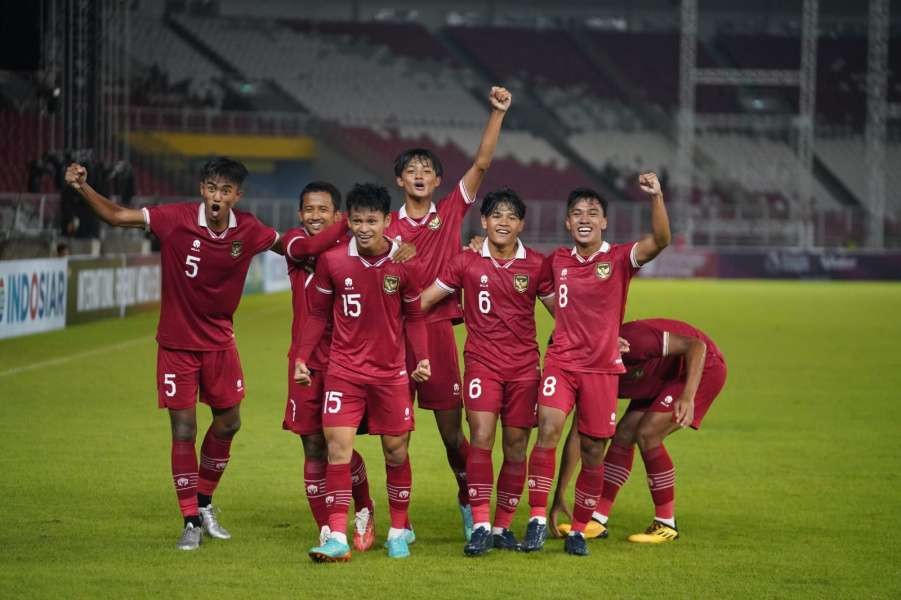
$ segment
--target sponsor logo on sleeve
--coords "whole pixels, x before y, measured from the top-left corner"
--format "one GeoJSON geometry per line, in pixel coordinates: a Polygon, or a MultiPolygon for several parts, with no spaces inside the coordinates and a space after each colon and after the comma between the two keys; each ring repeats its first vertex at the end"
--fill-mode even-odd
{"type": "Polygon", "coordinates": [[[385,275],[383,281],[383,291],[388,294],[393,294],[397,292],[399,287],[399,277],[395,275],[385,275]]]}
{"type": "Polygon", "coordinates": [[[528,287],[529,283],[529,276],[524,274],[515,274],[513,278],[513,286],[516,291],[520,293],[525,293],[528,287]]]}
{"type": "Polygon", "coordinates": [[[609,278],[612,271],[612,267],[610,262],[601,262],[596,264],[596,273],[597,277],[603,280],[609,278]]]}

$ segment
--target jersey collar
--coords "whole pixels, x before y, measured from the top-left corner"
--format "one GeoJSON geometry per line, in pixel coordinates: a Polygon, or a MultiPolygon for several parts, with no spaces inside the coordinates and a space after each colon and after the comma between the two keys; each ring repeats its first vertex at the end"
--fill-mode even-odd
{"type": "Polygon", "coordinates": [[[497,268],[508,268],[516,260],[526,259],[526,248],[520,239],[517,239],[517,247],[515,255],[512,259],[508,259],[502,264],[497,261],[490,253],[488,239],[486,238],[483,242],[480,254],[484,258],[489,258],[497,268]]]}
{"type": "Polygon", "coordinates": [[[437,212],[436,205],[432,201],[428,213],[423,218],[418,221],[408,216],[405,205],[402,205],[398,211],[398,219],[406,219],[410,224],[415,226],[424,225],[428,221],[431,214],[437,212]]]}
{"type": "Polygon", "coordinates": [[[206,216],[204,203],[201,202],[198,208],[198,226],[206,228],[212,237],[216,239],[223,239],[226,235],[229,229],[237,227],[237,218],[233,211],[229,208],[229,224],[227,229],[221,233],[217,233],[209,229],[206,216]]]}
{"type": "Polygon", "coordinates": [[[386,237],[391,245],[388,255],[373,263],[368,260],[368,258],[360,255],[357,247],[356,238],[351,237],[348,247],[348,255],[356,257],[367,267],[376,267],[380,266],[389,260],[392,255],[398,250],[399,246],[397,242],[386,237]]]}
{"type": "Polygon", "coordinates": [[[600,254],[607,253],[611,248],[610,244],[605,240],[597,251],[587,258],[582,257],[578,252],[577,247],[574,245],[571,251],[571,255],[575,257],[581,263],[588,263],[592,261],[596,257],[600,254]]]}

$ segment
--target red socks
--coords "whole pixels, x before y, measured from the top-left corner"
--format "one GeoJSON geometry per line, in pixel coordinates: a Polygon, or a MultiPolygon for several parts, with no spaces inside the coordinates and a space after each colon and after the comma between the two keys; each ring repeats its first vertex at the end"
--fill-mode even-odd
{"type": "MultiPolygon", "coordinates": [[[[526,470],[526,463],[504,460],[497,482],[497,501],[495,515],[494,527],[509,529],[519,502],[525,482],[526,470]]],[[[474,521],[475,519],[475,507],[473,507],[474,521]]]]}
{"type": "Polygon", "coordinates": [[[555,473],[556,448],[542,448],[536,445],[533,449],[529,459],[528,470],[528,481],[530,512],[530,517],[545,517],[549,494],[555,473]]]}
{"type": "Polygon", "coordinates": [[[611,508],[620,489],[629,478],[634,458],[634,444],[627,447],[611,444],[606,453],[604,461],[604,478],[602,494],[598,502],[597,512],[609,517],[611,508]]]}
{"type": "Polygon", "coordinates": [[[305,492],[310,506],[311,512],[319,528],[328,524],[328,511],[325,503],[326,487],[326,478],[327,462],[323,459],[311,459],[305,458],[304,463],[304,480],[305,492]]]}
{"type": "Polygon", "coordinates": [[[460,446],[455,449],[446,448],[446,453],[448,462],[456,478],[458,486],[458,501],[460,505],[465,505],[469,504],[469,494],[467,482],[467,463],[470,446],[467,440],[464,438],[460,446]]]}
{"type": "Polygon", "coordinates": [[[411,495],[412,475],[409,458],[399,466],[391,465],[386,463],[386,483],[390,515],[391,527],[397,529],[403,529],[409,527],[408,512],[411,495]]]}
{"type": "Polygon", "coordinates": [[[367,473],[364,461],[361,455],[355,449],[352,455],[350,464],[352,487],[352,493],[354,501],[355,511],[358,512],[364,508],[368,508],[372,513],[373,505],[370,495],[367,473]]]}
{"type": "Polygon", "coordinates": [[[173,440],[171,450],[171,471],[181,513],[185,518],[199,515],[197,500],[198,466],[194,441],[185,441],[173,440]]]}
{"type": "Polygon", "coordinates": [[[332,532],[341,533],[346,533],[348,514],[352,493],[350,464],[328,464],[326,471],[326,486],[327,492],[324,500],[328,513],[328,523],[332,532]]]}
{"type": "Polygon", "coordinates": [[[229,461],[232,438],[223,439],[215,436],[211,427],[207,431],[201,447],[200,465],[197,489],[198,493],[208,496],[212,496],[229,461]]]}
{"type": "Polygon", "coordinates": [[[466,470],[466,478],[468,482],[468,497],[474,523],[490,522],[490,503],[493,490],[493,474],[492,451],[474,446],[469,448],[466,470]]]}
{"type": "Polygon", "coordinates": [[[583,462],[575,487],[575,501],[573,515],[572,531],[579,533],[583,532],[594,511],[598,505],[598,498],[602,490],[604,479],[604,469],[603,464],[595,466],[588,466],[583,462]]]}
{"type": "Polygon", "coordinates": [[[673,462],[662,444],[660,446],[642,453],[642,457],[644,462],[647,474],[649,487],[655,507],[655,516],[659,519],[674,519],[674,488],[675,478],[673,462]]]}

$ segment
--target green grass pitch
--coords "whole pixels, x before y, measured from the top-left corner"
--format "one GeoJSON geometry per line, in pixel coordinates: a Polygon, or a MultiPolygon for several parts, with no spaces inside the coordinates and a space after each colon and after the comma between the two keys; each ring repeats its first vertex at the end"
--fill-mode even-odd
{"type": "MultiPolygon", "coordinates": [[[[464,559],[454,486],[431,414],[419,411],[411,452],[414,474],[412,518],[419,538],[408,561],[389,561],[381,549],[358,555],[347,565],[313,565],[305,555],[316,535],[302,491],[300,440],[281,430],[291,305],[286,294],[245,298],[235,324],[249,391],[231,463],[216,495],[224,523],[235,535],[230,542],[207,541],[197,553],[182,553],[173,548],[181,525],[170,477],[168,421],[154,399],[156,313],[80,326],[58,332],[0,342],[0,597],[103,597],[486,598],[570,598],[582,595],[623,597],[901,597],[901,546],[896,528],[901,511],[898,444],[901,432],[901,285],[865,284],[638,280],[631,290],[628,318],[659,316],[679,318],[701,327],[717,341],[729,363],[729,382],[699,432],[680,432],[667,442],[677,467],[677,514],[683,538],[657,548],[629,545],[624,537],[647,526],[653,513],[640,459],[612,514],[610,539],[591,542],[589,558],[566,557],[560,542],[550,539],[544,552],[533,555],[494,553],[480,559],[464,559]]],[[[384,472],[375,438],[359,442],[367,462],[377,508],[379,544],[387,529],[384,472]]],[[[544,341],[552,323],[541,315],[539,338],[544,341]]],[[[514,525],[521,535],[526,511],[525,501],[514,525]]],[[[204,408],[199,426],[201,436],[210,417],[204,408]]]]}

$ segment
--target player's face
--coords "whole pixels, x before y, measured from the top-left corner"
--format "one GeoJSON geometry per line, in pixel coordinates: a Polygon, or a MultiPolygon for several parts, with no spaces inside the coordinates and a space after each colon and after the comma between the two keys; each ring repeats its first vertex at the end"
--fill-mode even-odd
{"type": "Polygon", "coordinates": [[[400,177],[396,178],[397,184],[405,192],[406,196],[413,198],[427,200],[433,196],[435,189],[440,186],[441,180],[430,161],[413,158],[405,168],[400,177]]]}
{"type": "Polygon", "coordinates": [[[494,207],[493,211],[487,216],[481,216],[482,227],[486,230],[489,241],[496,246],[501,247],[505,247],[515,244],[524,227],[525,221],[519,217],[509,204],[501,203],[494,207]]]}
{"type": "Polygon", "coordinates": [[[565,225],[576,243],[583,246],[588,246],[601,243],[603,239],[603,232],[607,226],[607,220],[600,202],[595,199],[579,199],[568,211],[565,225]]]}
{"type": "Polygon", "coordinates": [[[330,194],[323,191],[313,191],[304,195],[302,203],[302,207],[298,214],[300,222],[311,235],[316,235],[324,229],[334,224],[340,213],[335,210],[333,202],[330,194]]]}
{"type": "Polygon", "coordinates": [[[207,222],[211,229],[219,232],[228,226],[229,218],[229,211],[239,200],[242,194],[241,187],[229,180],[218,177],[204,180],[200,186],[200,192],[204,202],[207,222]]]}
{"type": "Polygon", "coordinates": [[[356,208],[349,212],[348,221],[349,227],[356,240],[358,250],[364,254],[373,254],[381,252],[388,243],[384,236],[384,232],[390,222],[390,216],[376,210],[356,208]]]}

